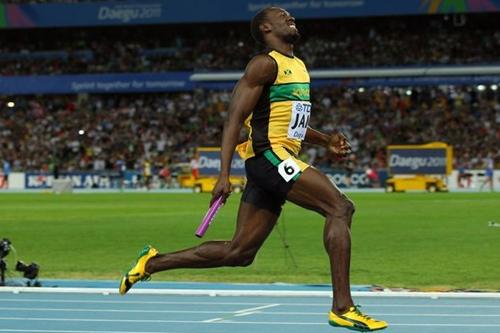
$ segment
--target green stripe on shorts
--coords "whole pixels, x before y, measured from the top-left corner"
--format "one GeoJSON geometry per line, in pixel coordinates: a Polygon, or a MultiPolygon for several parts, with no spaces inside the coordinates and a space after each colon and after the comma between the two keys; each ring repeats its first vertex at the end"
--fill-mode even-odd
{"type": "Polygon", "coordinates": [[[266,150],[265,152],[264,150],[264,155],[274,166],[278,166],[281,162],[281,160],[270,150],[266,150]]]}
{"type": "Polygon", "coordinates": [[[297,179],[301,176],[302,172],[303,171],[299,171],[292,179],[293,181],[297,181],[297,179]]]}

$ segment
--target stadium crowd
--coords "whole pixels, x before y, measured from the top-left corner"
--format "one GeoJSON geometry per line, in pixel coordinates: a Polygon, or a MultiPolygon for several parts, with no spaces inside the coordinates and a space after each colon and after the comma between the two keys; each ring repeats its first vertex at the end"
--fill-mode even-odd
{"type": "MultiPolygon", "coordinates": [[[[24,29],[3,31],[0,35],[0,75],[12,75],[129,72],[156,72],[176,70],[228,70],[243,69],[250,57],[259,50],[250,38],[248,24],[238,23],[222,24],[149,26],[131,28],[126,27],[91,28],[81,29],[36,29],[27,34],[24,29]]],[[[464,15],[463,23],[446,16],[429,16],[321,20],[299,22],[303,39],[297,47],[297,54],[312,68],[438,64],[463,64],[499,62],[500,56],[500,32],[498,28],[498,15],[492,14],[464,15]]]]}
{"type": "MultiPolygon", "coordinates": [[[[206,91],[198,90],[193,92],[137,95],[113,95],[18,97],[13,100],[2,99],[0,103],[0,159],[9,160],[13,170],[49,171],[50,166],[57,164],[60,171],[83,170],[115,170],[119,161],[124,161],[128,169],[139,169],[144,160],[151,161],[157,170],[168,164],[190,161],[196,146],[219,146],[223,122],[230,97],[230,91],[206,91]]],[[[487,155],[494,157],[498,168],[500,159],[500,91],[490,89],[478,92],[475,87],[427,87],[409,89],[391,88],[340,88],[324,87],[313,90],[313,114],[310,126],[328,132],[340,130],[350,138],[354,152],[348,161],[352,168],[381,168],[386,166],[386,145],[391,144],[420,144],[439,140],[453,144],[457,165],[480,169],[487,155]]],[[[346,162],[333,159],[322,150],[312,146],[305,146],[303,158],[320,167],[344,167],[346,162]]]]}

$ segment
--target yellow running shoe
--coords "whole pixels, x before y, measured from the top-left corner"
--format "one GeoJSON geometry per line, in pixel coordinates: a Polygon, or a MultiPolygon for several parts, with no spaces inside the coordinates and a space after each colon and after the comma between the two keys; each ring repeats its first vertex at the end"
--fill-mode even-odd
{"type": "Polygon", "coordinates": [[[333,326],[346,328],[352,330],[365,332],[366,331],[372,331],[384,329],[389,325],[384,321],[380,321],[373,319],[366,315],[362,314],[358,307],[360,306],[353,306],[346,312],[340,315],[333,313],[335,312],[330,311],[329,316],[329,324],[333,326]]]}
{"type": "Polygon", "coordinates": [[[135,263],[131,269],[123,276],[120,282],[119,291],[120,294],[123,295],[137,282],[146,280],[150,278],[150,274],[145,271],[145,267],[148,260],[155,256],[159,253],[158,250],[147,244],[143,249],[139,255],[135,263]]]}

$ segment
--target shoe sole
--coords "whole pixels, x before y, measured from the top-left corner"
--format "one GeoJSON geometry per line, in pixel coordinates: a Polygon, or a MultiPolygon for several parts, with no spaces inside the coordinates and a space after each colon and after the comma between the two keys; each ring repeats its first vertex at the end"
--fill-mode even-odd
{"type": "Polygon", "coordinates": [[[329,325],[333,326],[334,327],[339,327],[348,329],[353,331],[364,332],[369,332],[381,330],[382,330],[388,327],[387,326],[379,328],[374,329],[364,328],[353,326],[346,326],[340,325],[332,321],[329,321],[329,325]]]}

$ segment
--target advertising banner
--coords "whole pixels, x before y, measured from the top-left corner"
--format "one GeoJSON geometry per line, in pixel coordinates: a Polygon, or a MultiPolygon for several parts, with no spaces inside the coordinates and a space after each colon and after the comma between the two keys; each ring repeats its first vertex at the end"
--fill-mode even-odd
{"type": "MultiPolygon", "coordinates": [[[[164,72],[162,73],[139,73],[67,75],[16,76],[12,77],[0,77],[0,94],[13,95],[46,94],[108,93],[170,92],[175,91],[190,91],[196,88],[212,90],[233,90],[236,80],[214,82],[206,81],[191,81],[192,72],[164,72]]],[[[483,76],[426,77],[398,78],[375,78],[353,79],[312,79],[312,88],[327,86],[361,87],[382,86],[402,86],[439,85],[444,84],[448,85],[461,84],[465,85],[476,84],[497,84],[500,80],[500,76],[496,75],[483,76]]]]}
{"type": "Polygon", "coordinates": [[[162,73],[135,73],[113,74],[56,75],[27,76],[0,77],[0,93],[17,95],[28,94],[45,94],[90,93],[121,93],[144,92],[181,91],[192,90],[192,84],[189,80],[190,72],[166,72],[162,73]]]}
{"type": "MultiPolygon", "coordinates": [[[[220,159],[220,148],[198,148],[199,156],[198,162],[199,174],[201,176],[218,176],[220,169],[221,162],[220,159]]],[[[245,171],[244,160],[235,152],[233,156],[231,167],[231,176],[245,176],[245,171]]]]}
{"type": "Polygon", "coordinates": [[[162,0],[140,1],[128,0],[130,1],[103,1],[76,3],[15,4],[0,4],[0,28],[64,27],[89,26],[159,24],[176,23],[242,21],[248,21],[258,10],[271,5],[282,7],[288,10],[297,18],[322,18],[368,16],[407,15],[457,13],[488,12],[498,11],[500,7],[500,0],[377,0],[234,0],[230,1],[224,0],[190,0],[176,1],[162,0]]]}
{"type": "Polygon", "coordinates": [[[389,173],[393,175],[443,175],[450,174],[452,170],[452,154],[451,147],[444,143],[434,143],[425,145],[414,145],[388,146],[388,165],[389,173]]]}
{"type": "MultiPolygon", "coordinates": [[[[70,173],[61,173],[58,179],[71,179],[74,189],[107,188],[112,188],[117,177],[112,175],[107,175],[98,173],[86,172],[74,172],[70,173]]],[[[52,184],[54,180],[54,176],[52,174],[44,173],[33,173],[27,172],[25,175],[25,189],[47,189],[52,188],[52,184]]]]}

